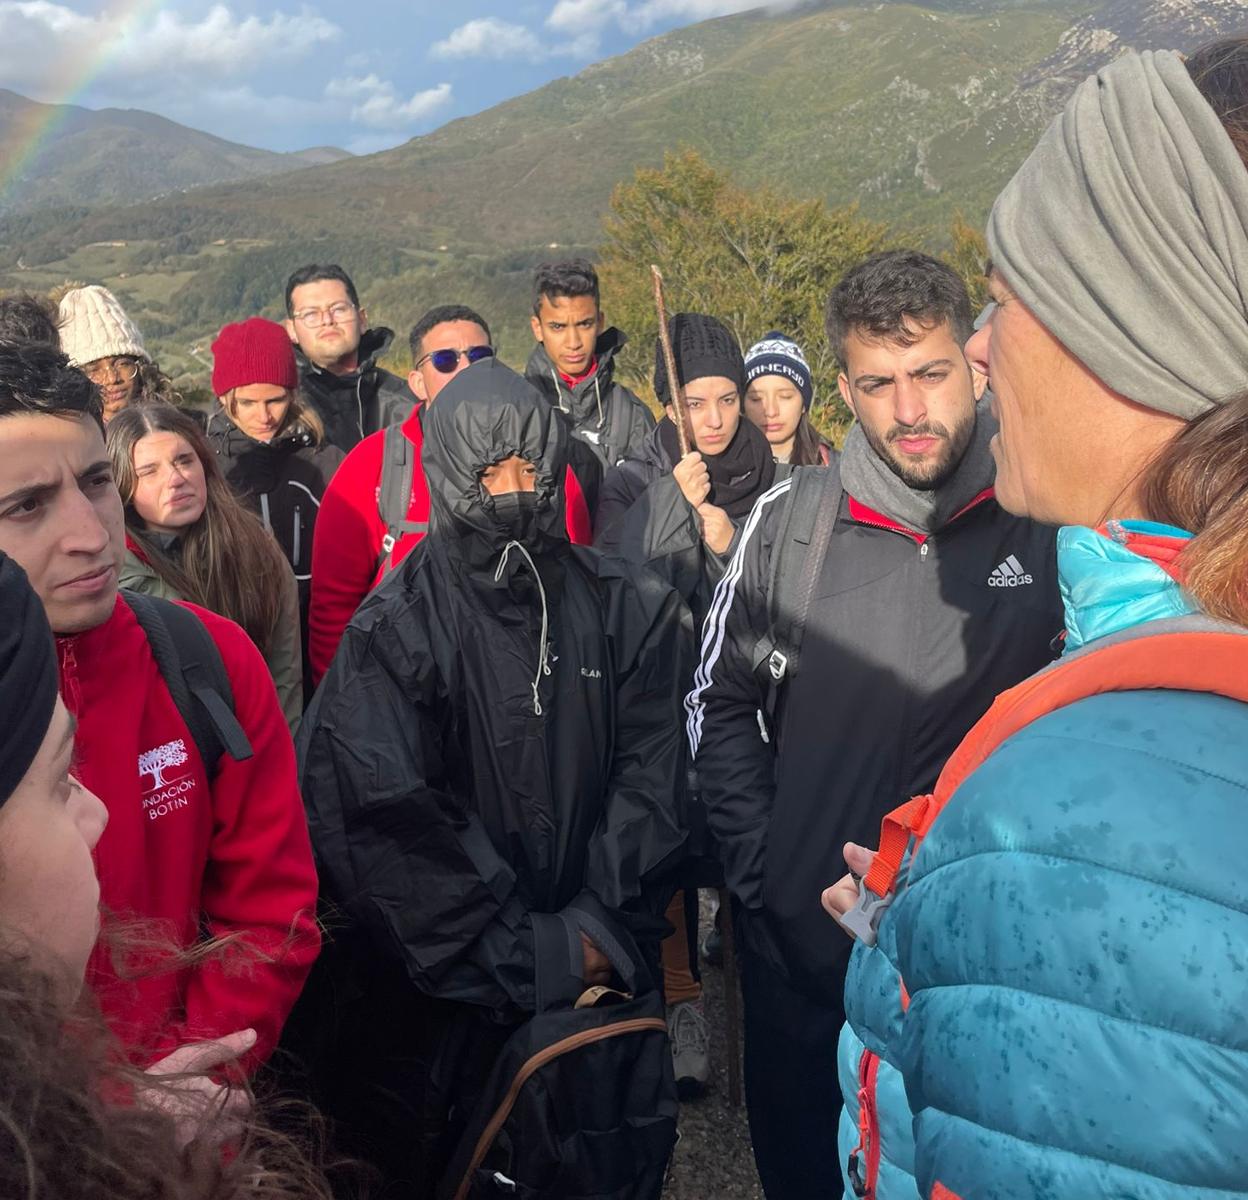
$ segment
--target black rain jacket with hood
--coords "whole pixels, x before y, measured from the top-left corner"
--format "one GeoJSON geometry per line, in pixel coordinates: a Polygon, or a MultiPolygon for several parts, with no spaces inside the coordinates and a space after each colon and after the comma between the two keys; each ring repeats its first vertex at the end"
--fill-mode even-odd
{"type": "Polygon", "coordinates": [[[566,542],[561,486],[567,453],[567,428],[530,385],[496,359],[472,365],[448,384],[425,418],[423,463],[431,500],[431,532],[359,609],[304,721],[300,742],[301,782],[324,891],[368,931],[374,949],[400,959],[407,976],[424,995],[486,1007],[503,1019],[517,1019],[535,1008],[535,947],[531,913],[557,913],[585,890],[646,941],[662,936],[668,874],[684,852],[678,808],[685,775],[681,693],[690,673],[689,640],[678,595],[647,573],[566,542]],[[536,492],[491,498],[479,483],[482,469],[514,454],[537,466],[536,492]]]}
{"type": "Polygon", "coordinates": [[[299,365],[301,394],[321,418],[328,443],[348,452],[367,435],[407,418],[415,401],[406,381],[378,366],[377,361],[391,345],[395,334],[391,329],[378,327],[363,331],[358,349],[358,365],[354,371],[340,376],[312,364],[296,345],[296,355],[299,365]]]}
{"type": "Polygon", "coordinates": [[[621,330],[613,327],[603,331],[596,340],[594,355],[598,366],[592,374],[573,386],[566,384],[541,342],[535,346],[526,366],[525,376],[547,400],[567,415],[576,438],[590,447],[605,471],[640,451],[655,422],[653,414],[635,394],[614,380],[614,359],[626,344],[627,338],[621,330]]]}

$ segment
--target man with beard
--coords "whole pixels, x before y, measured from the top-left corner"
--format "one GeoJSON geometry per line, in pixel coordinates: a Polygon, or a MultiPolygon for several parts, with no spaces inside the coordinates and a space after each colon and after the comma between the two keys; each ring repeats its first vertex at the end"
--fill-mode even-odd
{"type": "Polygon", "coordinates": [[[930,790],[948,755],[997,695],[1051,658],[1050,642],[1061,624],[1053,532],[1006,514],[995,502],[989,441],[996,425],[961,348],[972,331],[966,286],[947,266],[914,251],[891,251],[871,257],[850,271],[830,295],[826,328],[841,363],[840,392],[856,418],[837,468],[802,467],[762,496],[747,520],[704,625],[700,665],[685,706],[697,773],[738,915],[745,1008],[747,1098],[756,1163],[770,1200],[841,1196],[841,1178],[828,1149],[840,1108],[836,1053],[851,940],[828,922],[819,898],[847,840],[874,845],[882,816],[907,797],[930,790]],[[775,564],[798,563],[801,587],[776,596],[791,573],[775,564]]]}
{"type": "MultiPolygon", "coordinates": [[[[655,962],[666,896],[660,876],[674,866],[685,844],[677,813],[684,767],[681,701],[690,666],[678,595],[648,573],[568,542],[563,508],[568,435],[566,424],[530,384],[493,357],[457,373],[424,414],[422,460],[430,507],[430,531],[356,612],[305,719],[300,741],[301,783],[326,894],[354,923],[340,941],[353,957],[356,1012],[340,1012],[345,1070],[329,1109],[345,1123],[352,1149],[382,1167],[389,1195],[430,1196],[504,1041],[547,997],[550,923],[539,918],[589,903],[610,929],[625,929],[655,962]]],[[[610,967],[598,946],[581,934],[570,1001],[587,985],[607,983],[610,967]]]]}

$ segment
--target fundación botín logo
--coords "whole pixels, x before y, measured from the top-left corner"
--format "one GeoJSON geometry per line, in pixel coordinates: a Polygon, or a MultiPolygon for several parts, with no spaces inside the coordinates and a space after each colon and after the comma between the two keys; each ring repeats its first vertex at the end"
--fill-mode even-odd
{"type": "Polygon", "coordinates": [[[156,820],[174,811],[188,806],[190,793],[195,790],[196,782],[194,778],[184,773],[179,774],[175,769],[185,766],[190,760],[184,739],[177,739],[138,754],[137,767],[140,777],[151,777],[151,787],[144,790],[142,805],[149,819],[156,820]]]}
{"type": "Polygon", "coordinates": [[[1016,557],[1012,554],[993,570],[987,581],[989,587],[1011,588],[1034,583],[1033,576],[1028,573],[1016,557]]]}

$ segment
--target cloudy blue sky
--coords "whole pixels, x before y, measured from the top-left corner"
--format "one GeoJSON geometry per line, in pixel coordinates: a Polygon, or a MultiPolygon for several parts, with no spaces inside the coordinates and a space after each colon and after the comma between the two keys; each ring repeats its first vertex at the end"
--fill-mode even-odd
{"type": "Polygon", "coordinates": [[[361,153],[386,148],[618,53],[656,34],[706,18],[759,6],[762,0],[487,0],[268,0],[117,0],[0,0],[0,85],[40,100],[146,109],[236,141],[282,151],[330,143],[361,153]]]}

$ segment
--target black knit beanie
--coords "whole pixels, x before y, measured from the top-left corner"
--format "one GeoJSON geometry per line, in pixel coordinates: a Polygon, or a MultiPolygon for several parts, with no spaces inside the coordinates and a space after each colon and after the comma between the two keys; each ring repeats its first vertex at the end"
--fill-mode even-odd
{"type": "MultiPolygon", "coordinates": [[[[678,378],[682,386],[701,378],[716,376],[733,380],[742,394],[745,390],[745,368],[740,346],[731,332],[718,320],[710,316],[694,313],[680,313],[669,318],[669,329],[678,378]]],[[[654,389],[660,402],[667,405],[671,399],[661,344],[656,337],[656,362],[654,374],[654,389]]]]}
{"type": "Polygon", "coordinates": [[[55,644],[41,601],[31,587],[22,568],[0,552],[0,731],[0,805],[6,802],[31,767],[51,724],[58,692],[58,678],[55,644]]]}

